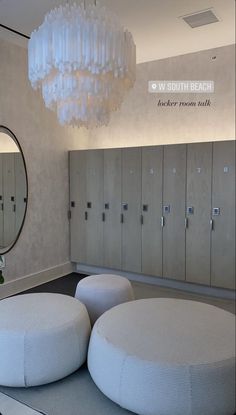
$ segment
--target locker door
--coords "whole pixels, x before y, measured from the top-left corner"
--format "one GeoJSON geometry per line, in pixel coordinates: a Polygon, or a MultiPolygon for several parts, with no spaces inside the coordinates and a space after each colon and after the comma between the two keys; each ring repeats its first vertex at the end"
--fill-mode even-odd
{"type": "Polygon", "coordinates": [[[187,146],[187,191],[186,210],[188,223],[188,227],[186,231],[186,280],[192,282],[210,285],[210,249],[211,231],[210,224],[211,202],[211,178],[212,156],[212,143],[203,144],[191,144],[187,146]]]}
{"type": "Polygon", "coordinates": [[[73,151],[69,153],[70,181],[70,208],[71,212],[70,229],[70,243],[71,261],[74,262],[86,263],[86,223],[85,219],[86,203],[86,151],[73,151]]]}
{"type": "Polygon", "coordinates": [[[15,239],[15,215],[16,217],[15,210],[15,182],[14,159],[14,153],[5,153],[3,156],[3,177],[4,199],[4,246],[6,247],[10,245],[15,239]]]}
{"type": "Polygon", "coordinates": [[[3,191],[3,154],[0,154],[0,248],[3,248],[4,244],[3,231],[3,227],[4,203],[3,196],[4,198],[3,191]]]}
{"type": "Polygon", "coordinates": [[[212,218],[213,220],[211,262],[211,285],[227,288],[234,288],[235,284],[235,141],[229,142],[217,142],[213,144],[213,175],[212,198],[212,218]]]}
{"type": "Polygon", "coordinates": [[[92,150],[87,151],[86,160],[86,210],[87,214],[86,233],[86,241],[87,263],[91,265],[102,266],[103,264],[103,197],[104,199],[103,190],[103,150],[92,150]]]}
{"type": "Polygon", "coordinates": [[[165,225],[163,229],[163,277],[181,280],[185,280],[185,204],[186,182],[186,145],[171,145],[164,147],[164,172],[163,195],[163,213],[165,220],[165,225]]]}
{"type": "Polygon", "coordinates": [[[21,153],[15,153],[15,195],[16,201],[15,199],[16,211],[16,228],[15,235],[17,235],[21,227],[25,212],[26,206],[27,187],[25,170],[23,160],[21,153]]]}
{"type": "Polygon", "coordinates": [[[159,146],[160,147],[148,147],[142,149],[142,215],[143,219],[142,234],[142,272],[151,275],[162,276],[162,225],[161,221],[162,211],[162,183],[163,147],[159,146]]]}
{"type": "Polygon", "coordinates": [[[141,224],[140,220],[141,208],[141,148],[129,148],[122,150],[122,213],[124,220],[122,228],[122,269],[124,270],[136,272],[141,272],[141,224]]]}
{"type": "Polygon", "coordinates": [[[104,229],[104,267],[113,268],[121,269],[121,192],[121,150],[119,149],[104,150],[104,205],[103,207],[105,216],[104,229]]]}

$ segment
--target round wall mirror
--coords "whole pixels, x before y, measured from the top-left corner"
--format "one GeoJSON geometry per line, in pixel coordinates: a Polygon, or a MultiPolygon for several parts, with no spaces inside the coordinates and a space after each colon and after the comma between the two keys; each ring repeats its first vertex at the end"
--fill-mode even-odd
{"type": "Polygon", "coordinates": [[[13,132],[6,127],[0,125],[0,255],[7,253],[15,244],[19,236],[23,226],[27,209],[28,191],[28,185],[27,174],[24,156],[20,145],[13,132]]]}

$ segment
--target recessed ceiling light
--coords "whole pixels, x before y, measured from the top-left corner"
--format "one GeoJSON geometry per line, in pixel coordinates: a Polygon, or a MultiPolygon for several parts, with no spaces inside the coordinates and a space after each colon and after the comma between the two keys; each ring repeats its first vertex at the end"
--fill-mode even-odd
{"type": "Polygon", "coordinates": [[[194,28],[210,24],[214,23],[219,22],[219,20],[215,14],[213,13],[212,9],[207,9],[207,10],[196,12],[188,15],[182,16],[180,17],[192,28],[194,28]]]}

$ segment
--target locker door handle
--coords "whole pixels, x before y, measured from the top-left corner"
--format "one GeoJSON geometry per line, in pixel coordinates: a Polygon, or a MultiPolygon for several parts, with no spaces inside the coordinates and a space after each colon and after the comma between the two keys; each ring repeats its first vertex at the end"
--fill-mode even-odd
{"type": "Polygon", "coordinates": [[[140,221],[141,225],[144,225],[144,218],[142,214],[140,216],[140,221]]]}
{"type": "Polygon", "coordinates": [[[3,212],[4,208],[4,203],[1,203],[1,209],[3,212]]]}
{"type": "Polygon", "coordinates": [[[185,229],[188,229],[189,223],[188,218],[185,218],[185,229]]]}
{"type": "Polygon", "coordinates": [[[123,213],[121,213],[120,218],[120,223],[122,223],[123,225],[124,221],[124,217],[123,213]]]}
{"type": "Polygon", "coordinates": [[[165,219],[162,215],[161,220],[161,227],[163,228],[165,225],[165,219]]]}
{"type": "Polygon", "coordinates": [[[85,221],[89,220],[88,219],[88,212],[86,210],[85,215],[85,221]]]}
{"type": "Polygon", "coordinates": [[[214,229],[214,221],[212,218],[210,221],[210,228],[212,232],[214,229]]]}
{"type": "Polygon", "coordinates": [[[105,213],[103,211],[102,216],[102,221],[105,222],[105,213]]]}
{"type": "Polygon", "coordinates": [[[13,204],[13,212],[16,212],[16,204],[13,204]]]}

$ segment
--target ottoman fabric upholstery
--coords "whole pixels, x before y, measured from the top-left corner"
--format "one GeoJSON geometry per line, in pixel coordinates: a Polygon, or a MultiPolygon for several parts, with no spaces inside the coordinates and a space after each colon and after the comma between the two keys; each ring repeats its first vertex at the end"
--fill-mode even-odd
{"type": "Polygon", "coordinates": [[[106,311],[111,308],[122,303],[130,301],[134,299],[133,290],[131,284],[127,278],[116,275],[108,274],[101,274],[99,275],[95,275],[84,278],[78,283],[76,290],[75,297],[81,301],[86,307],[88,311],[90,318],[92,324],[106,311]]]}
{"type": "Polygon", "coordinates": [[[61,379],[79,368],[85,362],[91,328],[87,311],[84,305],[75,299],[68,296],[56,294],[38,293],[40,294],[29,294],[13,297],[0,301],[0,384],[6,386],[23,387],[41,385],[61,379]]]}
{"type": "Polygon", "coordinates": [[[235,411],[235,333],[234,316],[230,313],[209,305],[190,301],[170,299],[149,299],[135,301],[117,306],[105,313],[95,324],[91,336],[88,355],[88,367],[93,380],[103,393],[121,406],[138,414],[147,415],[233,415],[235,411]]]}

